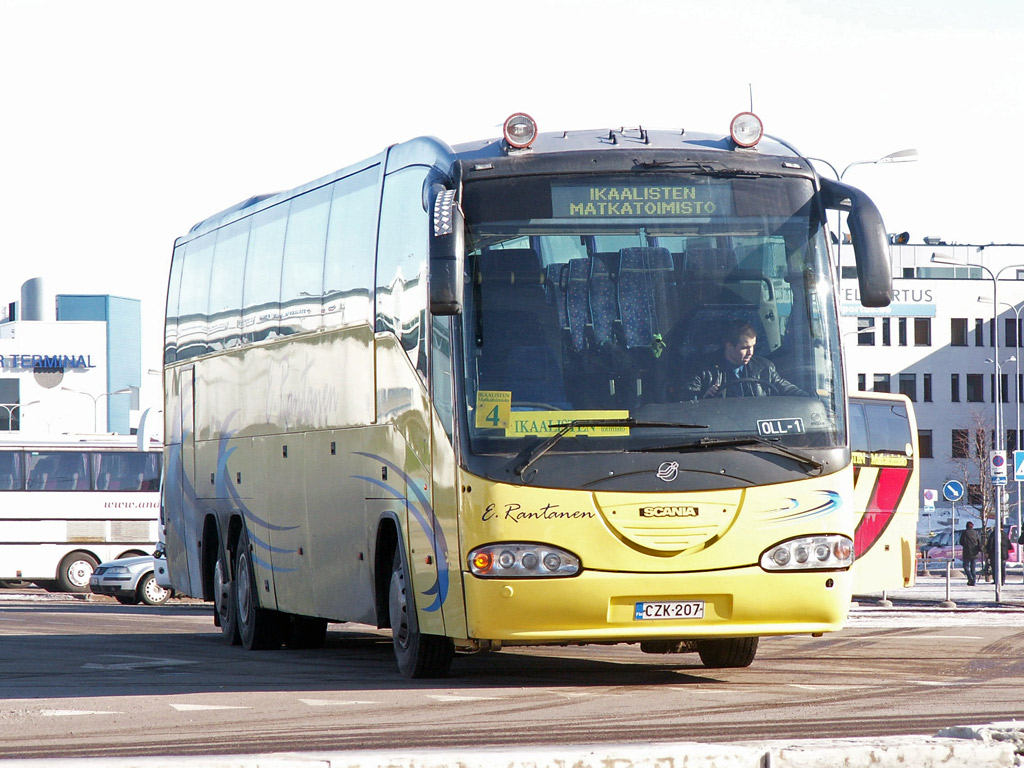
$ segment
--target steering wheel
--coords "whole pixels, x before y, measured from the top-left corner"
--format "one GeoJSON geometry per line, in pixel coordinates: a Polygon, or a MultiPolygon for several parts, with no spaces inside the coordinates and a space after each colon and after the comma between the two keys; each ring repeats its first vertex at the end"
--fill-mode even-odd
{"type": "Polygon", "coordinates": [[[728,379],[719,387],[719,392],[725,391],[734,385],[749,384],[758,386],[767,392],[767,394],[778,394],[779,390],[777,386],[773,383],[763,381],[759,379],[748,377],[742,378],[734,378],[728,379]]]}

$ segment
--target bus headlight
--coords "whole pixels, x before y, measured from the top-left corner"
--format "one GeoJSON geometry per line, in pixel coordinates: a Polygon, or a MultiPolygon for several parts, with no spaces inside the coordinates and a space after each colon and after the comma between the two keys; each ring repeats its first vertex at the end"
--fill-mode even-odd
{"type": "Polygon", "coordinates": [[[849,568],[854,562],[853,543],[848,537],[840,535],[820,535],[793,539],[776,544],[765,551],[760,558],[760,567],[769,571],[835,570],[849,568]]]}
{"type": "Polygon", "coordinates": [[[468,558],[469,569],[474,575],[487,578],[521,578],[564,577],[577,575],[580,570],[580,561],[576,556],[564,550],[551,546],[528,543],[500,543],[479,547],[470,552],[468,558]]]}

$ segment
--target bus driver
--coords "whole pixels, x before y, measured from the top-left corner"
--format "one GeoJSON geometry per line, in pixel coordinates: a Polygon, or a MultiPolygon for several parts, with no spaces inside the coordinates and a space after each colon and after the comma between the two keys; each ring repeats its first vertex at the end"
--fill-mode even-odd
{"type": "Polygon", "coordinates": [[[701,370],[687,379],[684,385],[685,399],[694,400],[713,397],[756,396],[765,394],[795,396],[810,396],[805,392],[780,376],[771,361],[754,355],[757,337],[756,331],[750,323],[742,322],[729,326],[723,340],[722,352],[706,360],[701,370]]]}

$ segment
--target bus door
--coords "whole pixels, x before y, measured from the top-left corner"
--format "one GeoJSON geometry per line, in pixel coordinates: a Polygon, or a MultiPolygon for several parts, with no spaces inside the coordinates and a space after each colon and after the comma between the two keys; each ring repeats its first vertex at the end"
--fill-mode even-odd
{"type": "Polygon", "coordinates": [[[195,465],[195,414],[194,405],[195,377],[194,366],[189,365],[175,370],[167,384],[173,391],[169,400],[178,404],[177,412],[169,415],[168,426],[171,432],[165,444],[166,474],[164,483],[165,501],[165,534],[168,557],[168,567],[173,584],[189,594],[203,595],[199,564],[198,533],[201,528],[198,519],[195,465]],[[189,558],[194,558],[195,568],[190,568],[189,558]]]}

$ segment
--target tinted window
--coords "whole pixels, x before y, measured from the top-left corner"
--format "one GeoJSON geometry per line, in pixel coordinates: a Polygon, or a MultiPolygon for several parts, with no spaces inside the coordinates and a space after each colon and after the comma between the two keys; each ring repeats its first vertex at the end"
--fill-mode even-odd
{"type": "Polygon", "coordinates": [[[160,469],[160,453],[119,452],[106,452],[94,454],[95,477],[94,486],[99,491],[150,491],[159,489],[160,469]]]}
{"type": "Polygon", "coordinates": [[[260,212],[253,217],[246,262],[243,293],[243,341],[257,341],[279,335],[280,321],[280,291],[281,269],[287,223],[288,204],[281,204],[260,212]]]}
{"type": "Polygon", "coordinates": [[[243,279],[246,253],[251,219],[247,218],[219,230],[214,252],[210,285],[208,342],[212,351],[235,346],[239,343],[243,279]]]}
{"type": "Polygon", "coordinates": [[[377,229],[378,181],[379,168],[377,166],[336,182],[330,212],[324,269],[323,300],[324,324],[331,326],[345,326],[369,323],[371,315],[369,298],[374,281],[375,242],[377,229]]]}
{"type": "Polygon", "coordinates": [[[291,203],[284,247],[284,261],[281,273],[282,332],[289,333],[319,328],[321,324],[320,312],[323,289],[324,258],[332,191],[329,185],[294,198],[291,203]]]}
{"type": "Polygon", "coordinates": [[[87,490],[91,487],[88,469],[87,454],[75,452],[27,452],[27,490],[87,490]]]}
{"type": "Polygon", "coordinates": [[[212,261],[216,234],[215,232],[203,236],[186,244],[181,283],[178,314],[177,349],[177,359],[181,360],[203,354],[208,351],[206,339],[207,332],[209,293],[212,261]]]}
{"type": "Polygon", "coordinates": [[[23,486],[23,475],[22,454],[19,452],[10,451],[0,452],[0,491],[7,490],[21,490],[23,486]]]}

